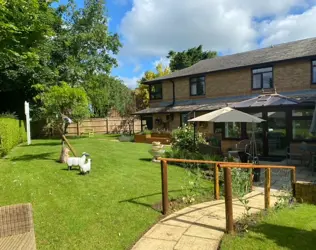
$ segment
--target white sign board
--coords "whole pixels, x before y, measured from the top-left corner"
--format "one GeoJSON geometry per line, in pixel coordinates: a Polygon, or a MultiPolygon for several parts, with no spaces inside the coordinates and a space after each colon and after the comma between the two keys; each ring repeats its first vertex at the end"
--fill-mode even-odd
{"type": "Polygon", "coordinates": [[[26,121],[27,137],[27,144],[30,145],[31,143],[31,138],[30,123],[31,119],[30,118],[30,114],[29,103],[25,101],[25,109],[26,121]]]}

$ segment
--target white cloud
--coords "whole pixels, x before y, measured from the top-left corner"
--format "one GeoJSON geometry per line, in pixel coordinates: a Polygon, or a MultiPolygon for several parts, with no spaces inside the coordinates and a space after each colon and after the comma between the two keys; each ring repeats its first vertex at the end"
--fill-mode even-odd
{"type": "Polygon", "coordinates": [[[126,77],[118,76],[118,78],[122,80],[127,87],[131,89],[135,89],[138,85],[137,81],[138,81],[143,77],[144,73],[143,71],[139,76],[131,77],[126,77]]]}
{"type": "Polygon", "coordinates": [[[299,15],[290,15],[283,18],[278,18],[270,22],[266,21],[261,24],[259,32],[264,38],[261,43],[261,47],[269,46],[275,44],[297,40],[316,36],[316,30],[315,26],[316,20],[316,6],[299,15]]]}
{"type": "Polygon", "coordinates": [[[154,63],[152,63],[155,68],[158,64],[162,64],[164,68],[165,67],[168,67],[170,63],[170,59],[169,59],[166,57],[162,57],[159,59],[152,62],[154,63]]]}
{"type": "Polygon", "coordinates": [[[140,63],[136,63],[134,68],[133,71],[135,73],[139,72],[142,68],[142,65],[140,63]]]}
{"type": "MultiPolygon", "coordinates": [[[[287,15],[291,9],[301,9],[305,10],[309,6],[310,0],[266,0],[262,1],[248,0],[149,0],[133,0],[133,7],[123,18],[120,25],[120,31],[124,40],[124,46],[121,53],[125,55],[135,56],[139,57],[144,56],[152,56],[161,57],[166,56],[169,50],[181,51],[197,45],[202,44],[205,49],[219,51],[227,53],[250,50],[257,47],[257,40],[265,35],[264,39],[274,40],[272,32],[277,33],[281,29],[281,33],[276,36],[274,35],[276,41],[285,37],[294,38],[300,38],[314,34],[296,27],[291,28],[291,24],[285,24],[291,22],[295,25],[292,17],[287,15]],[[254,20],[267,18],[268,17],[275,19],[270,23],[266,22],[259,26],[254,20]],[[286,34],[293,31],[297,29],[305,35],[299,36],[299,32],[292,36],[286,34]],[[277,30],[273,25],[278,25],[279,29],[277,30]]],[[[311,30],[315,22],[310,22],[304,29],[311,30]]],[[[298,23],[304,23],[303,18],[296,17],[298,23]]],[[[304,16],[308,11],[307,12],[298,16],[304,16]]]]}

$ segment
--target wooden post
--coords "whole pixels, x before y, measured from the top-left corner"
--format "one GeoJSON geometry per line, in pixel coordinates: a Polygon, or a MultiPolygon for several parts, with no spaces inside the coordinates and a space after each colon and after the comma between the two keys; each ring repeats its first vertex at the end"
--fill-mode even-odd
{"type": "Polygon", "coordinates": [[[72,147],[67,139],[63,134],[62,137],[62,138],[65,143],[66,141],[66,143],[71,151],[76,158],[77,156],[77,155],[75,151],[72,147]]]}
{"type": "Polygon", "coordinates": [[[250,175],[249,179],[250,177],[249,183],[250,181],[250,193],[253,189],[253,169],[250,168],[248,171],[249,171],[249,177],[250,175]]]}
{"type": "Polygon", "coordinates": [[[226,220],[226,232],[230,234],[232,234],[234,230],[233,229],[233,213],[232,194],[232,181],[231,170],[230,168],[226,168],[224,169],[225,187],[225,202],[226,220]]]}
{"type": "Polygon", "coordinates": [[[269,168],[267,168],[265,174],[265,184],[264,188],[265,204],[265,209],[268,209],[270,206],[270,196],[271,180],[271,169],[269,168]]]}
{"type": "Polygon", "coordinates": [[[164,215],[168,213],[169,208],[168,193],[168,179],[167,166],[167,162],[165,161],[161,161],[161,170],[162,188],[162,205],[163,211],[162,211],[164,215]]]}
{"type": "Polygon", "coordinates": [[[132,129],[133,132],[131,133],[135,134],[135,119],[131,120],[133,121],[133,131],[132,129]]]}
{"type": "Polygon", "coordinates": [[[77,136],[80,136],[80,126],[78,121],[77,124],[77,136]]]}
{"type": "Polygon", "coordinates": [[[218,164],[214,164],[214,198],[215,200],[219,200],[220,198],[220,192],[219,188],[220,190],[219,183],[219,168],[218,164]]]}
{"type": "Polygon", "coordinates": [[[108,118],[106,118],[106,133],[109,134],[108,120],[108,118]]]}
{"type": "Polygon", "coordinates": [[[296,177],[296,170],[295,168],[291,170],[291,178],[292,190],[292,194],[294,198],[296,195],[295,189],[296,177]]]}

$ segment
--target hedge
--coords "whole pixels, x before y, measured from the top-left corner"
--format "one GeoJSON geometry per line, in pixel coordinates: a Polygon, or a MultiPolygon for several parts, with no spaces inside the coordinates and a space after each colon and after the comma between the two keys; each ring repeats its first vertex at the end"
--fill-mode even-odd
{"type": "Polygon", "coordinates": [[[1,118],[0,116],[0,156],[3,156],[7,154],[12,148],[21,143],[25,141],[26,141],[26,134],[25,129],[24,122],[16,119],[10,118],[1,118]]]}

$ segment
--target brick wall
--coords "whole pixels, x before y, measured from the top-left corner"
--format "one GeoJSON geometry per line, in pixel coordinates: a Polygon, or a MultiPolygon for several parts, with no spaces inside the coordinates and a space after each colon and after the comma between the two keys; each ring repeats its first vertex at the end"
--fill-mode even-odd
{"type": "Polygon", "coordinates": [[[287,62],[276,64],[274,68],[274,78],[275,86],[278,91],[287,91],[305,89],[309,89],[311,86],[311,60],[298,60],[300,61],[287,62]]]}
{"type": "MultiPolygon", "coordinates": [[[[251,67],[247,68],[237,69],[211,73],[206,76],[206,96],[190,97],[189,77],[175,79],[175,92],[176,100],[181,100],[196,99],[218,97],[244,95],[248,95],[256,93],[261,93],[261,90],[252,90],[252,76],[251,67]]],[[[278,92],[285,91],[305,90],[312,88],[311,83],[311,61],[307,59],[300,59],[300,60],[277,63],[273,64],[274,84],[278,92]]],[[[163,81],[163,101],[172,101],[173,96],[172,83],[169,81],[163,81]]],[[[151,101],[150,106],[153,107],[158,106],[161,100],[156,101],[151,101]]]]}
{"type": "Polygon", "coordinates": [[[153,129],[157,129],[162,130],[162,129],[171,131],[179,127],[180,126],[180,122],[181,118],[180,117],[180,113],[174,113],[173,116],[173,120],[169,121],[166,120],[166,114],[154,114],[153,117],[153,129]],[[156,119],[160,119],[162,122],[159,124],[155,123],[156,119]]]}

